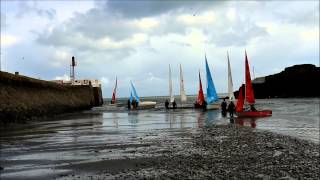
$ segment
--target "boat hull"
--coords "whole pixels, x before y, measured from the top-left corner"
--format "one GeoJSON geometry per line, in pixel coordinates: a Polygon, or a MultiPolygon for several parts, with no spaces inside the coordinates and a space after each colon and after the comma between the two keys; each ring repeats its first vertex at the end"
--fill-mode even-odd
{"type": "Polygon", "coordinates": [[[220,104],[208,104],[207,106],[207,110],[216,110],[220,109],[220,104]]]}
{"type": "Polygon", "coordinates": [[[263,110],[259,111],[247,111],[237,112],[237,116],[240,117],[263,117],[272,116],[272,110],[263,110]]]}
{"type": "Polygon", "coordinates": [[[142,109],[150,109],[155,108],[156,104],[156,102],[148,101],[143,101],[145,102],[140,102],[137,109],[141,110],[142,109]]]}
{"type": "MultiPolygon", "coordinates": [[[[211,104],[206,106],[208,107],[205,109],[210,110],[215,110],[220,109],[220,104],[211,104]]],[[[203,105],[201,105],[197,103],[195,103],[194,106],[194,108],[199,109],[203,109],[203,105]]]]}
{"type": "Polygon", "coordinates": [[[203,107],[203,105],[201,105],[198,103],[194,103],[194,108],[198,109],[202,109],[203,107]]]}

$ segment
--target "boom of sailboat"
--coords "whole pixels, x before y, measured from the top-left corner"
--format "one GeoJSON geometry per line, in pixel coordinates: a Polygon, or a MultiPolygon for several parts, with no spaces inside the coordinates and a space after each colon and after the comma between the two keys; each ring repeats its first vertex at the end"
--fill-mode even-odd
{"type": "MultiPolygon", "coordinates": [[[[245,50],[245,83],[244,88],[240,87],[237,102],[236,108],[236,112],[239,117],[252,117],[271,116],[273,111],[269,110],[256,110],[254,107],[255,101],[250,74],[248,58],[245,50]]],[[[200,69],[198,74],[199,82],[199,87],[198,94],[196,100],[194,104],[194,108],[199,108],[212,110],[216,109],[220,109],[219,98],[215,86],[213,78],[213,74],[210,69],[206,54],[205,54],[204,58],[206,78],[206,97],[203,91],[200,69]]],[[[131,89],[130,93],[130,97],[128,100],[128,109],[144,109],[155,108],[157,102],[149,101],[141,101],[136,89],[132,81],[130,81],[131,89]]],[[[227,73],[228,77],[227,81],[228,97],[229,101],[232,102],[236,100],[233,91],[233,84],[230,61],[229,57],[229,53],[227,51],[227,73]]],[[[182,66],[180,63],[179,67],[180,79],[180,104],[182,108],[187,102],[187,96],[185,90],[183,73],[182,66]]],[[[175,97],[173,93],[173,88],[171,66],[169,63],[169,92],[168,96],[170,100],[165,103],[171,103],[175,104],[175,97]]],[[[115,84],[112,95],[111,106],[117,103],[116,99],[117,85],[117,78],[116,76],[115,84]]]]}

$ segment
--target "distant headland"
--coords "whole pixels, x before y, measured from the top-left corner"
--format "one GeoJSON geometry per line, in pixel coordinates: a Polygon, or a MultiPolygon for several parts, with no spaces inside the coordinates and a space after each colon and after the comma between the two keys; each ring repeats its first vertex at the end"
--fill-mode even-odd
{"type": "MultiPolygon", "coordinates": [[[[260,77],[253,80],[252,83],[254,91],[255,98],[281,98],[316,97],[320,97],[320,88],[319,84],[320,78],[320,67],[316,67],[315,65],[309,64],[302,64],[300,65],[296,65],[289,67],[285,68],[282,72],[264,77],[260,77]]],[[[238,97],[238,91],[235,91],[235,96],[238,97]]]]}

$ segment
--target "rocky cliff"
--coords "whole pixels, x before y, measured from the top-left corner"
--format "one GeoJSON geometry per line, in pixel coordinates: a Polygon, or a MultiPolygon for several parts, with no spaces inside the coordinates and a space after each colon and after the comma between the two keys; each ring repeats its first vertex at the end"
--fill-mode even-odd
{"type": "Polygon", "coordinates": [[[94,106],[98,106],[102,104],[102,97],[101,88],[94,88],[90,86],[75,86],[59,84],[52,82],[40,80],[18,75],[16,75],[4,72],[0,72],[0,122],[8,122],[18,120],[26,120],[35,117],[39,117],[85,109],[89,109],[94,106]]]}
{"type": "MultiPolygon", "coordinates": [[[[255,79],[252,82],[255,98],[275,98],[304,97],[320,97],[320,88],[319,84],[320,80],[320,67],[316,67],[315,65],[307,64],[300,65],[293,65],[295,66],[285,68],[285,70],[279,73],[272,75],[255,79]]],[[[237,97],[239,91],[235,91],[235,96],[237,97]]]]}

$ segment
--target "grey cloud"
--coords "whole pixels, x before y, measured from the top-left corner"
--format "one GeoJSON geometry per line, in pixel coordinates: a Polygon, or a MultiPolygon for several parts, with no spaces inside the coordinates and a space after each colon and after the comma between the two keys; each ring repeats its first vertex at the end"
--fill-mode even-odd
{"type": "Polygon", "coordinates": [[[117,0],[119,1],[114,0],[106,1],[105,8],[108,11],[119,13],[125,17],[130,18],[136,18],[156,16],[162,14],[170,12],[176,10],[187,11],[191,13],[191,14],[200,13],[200,12],[217,5],[225,3],[221,1],[215,2],[206,1],[202,1],[184,0],[186,1],[178,0],[175,1],[165,0],[117,0]]]}
{"type": "Polygon", "coordinates": [[[85,35],[89,37],[97,39],[103,37],[107,35],[111,36],[115,40],[119,40],[128,38],[131,34],[139,31],[129,23],[129,21],[122,18],[118,15],[109,13],[98,8],[96,9],[91,9],[88,13],[84,14],[79,14],[75,18],[70,20],[66,25],[66,29],[67,28],[74,31],[81,32],[85,35]]]}
{"type": "Polygon", "coordinates": [[[265,12],[269,11],[269,13],[265,13],[260,15],[261,16],[266,16],[267,20],[277,22],[283,23],[287,24],[288,23],[307,26],[314,25],[318,26],[319,18],[319,1],[293,1],[289,3],[285,3],[280,1],[273,1],[271,2],[259,3],[260,6],[259,11],[265,12]]]}
{"type": "Polygon", "coordinates": [[[281,17],[282,21],[286,23],[292,23],[302,25],[300,24],[311,25],[319,25],[319,11],[316,11],[312,10],[308,11],[304,10],[305,11],[299,11],[291,12],[288,14],[281,13],[277,13],[277,17],[281,17]]]}
{"type": "MultiPolygon", "coordinates": [[[[215,9],[223,3],[214,3],[206,1],[199,3],[190,2],[184,3],[180,1],[156,1],[152,3],[148,1],[109,1],[106,3],[96,3],[96,7],[85,13],[77,13],[73,18],[62,24],[56,27],[51,31],[45,31],[39,35],[37,41],[42,44],[59,47],[71,47],[75,50],[82,51],[105,51],[111,53],[123,51],[127,55],[135,51],[135,47],[127,47],[116,49],[100,49],[89,45],[79,40],[78,36],[87,38],[93,41],[97,41],[105,37],[109,37],[112,41],[117,42],[131,38],[135,34],[140,33],[144,33],[150,36],[158,36],[167,35],[171,33],[183,35],[188,35],[189,29],[200,29],[204,32],[214,37],[210,38],[216,45],[221,46],[238,45],[236,46],[244,45],[251,39],[258,36],[262,36],[267,34],[263,28],[257,26],[252,22],[245,22],[241,21],[235,24],[229,23],[223,15],[225,8],[219,9],[215,9]],[[204,13],[206,9],[215,10],[221,19],[226,22],[227,27],[223,26],[226,24],[215,24],[191,26],[176,21],[176,16],[183,14],[195,15],[204,13]],[[151,16],[158,19],[160,24],[157,28],[149,31],[144,31],[133,24],[133,21],[138,20],[138,17],[146,17],[151,16]],[[235,32],[220,33],[231,27],[235,32]],[[162,16],[154,16],[159,13],[162,16]],[[219,34],[218,38],[214,34],[219,34]]],[[[182,43],[181,46],[191,46],[187,43],[182,43]]]]}
{"type": "Polygon", "coordinates": [[[221,46],[244,46],[252,39],[257,37],[269,35],[265,29],[254,24],[252,24],[248,26],[250,27],[241,26],[243,27],[238,27],[233,29],[234,31],[222,33],[217,37],[212,38],[212,40],[216,45],[221,46]]]}
{"type": "Polygon", "coordinates": [[[1,18],[1,28],[5,28],[7,25],[6,18],[6,14],[5,14],[1,12],[0,14],[1,18]]]}
{"type": "Polygon", "coordinates": [[[21,1],[23,2],[19,2],[19,10],[16,15],[17,18],[20,18],[26,15],[27,14],[34,13],[38,16],[44,17],[49,19],[50,20],[54,19],[55,15],[56,15],[56,11],[53,9],[52,8],[48,9],[41,9],[37,7],[37,3],[35,1],[33,4],[27,3],[29,2],[21,1]]]}
{"type": "MultiPolygon", "coordinates": [[[[193,2],[182,3],[181,1],[172,1],[174,2],[166,1],[143,1],[120,1],[96,2],[97,7],[84,14],[78,13],[75,17],[64,24],[66,31],[79,32],[83,34],[84,36],[96,39],[103,38],[104,36],[108,36],[117,41],[129,38],[132,34],[141,32],[141,29],[135,27],[132,23],[133,20],[138,20],[143,17],[159,15],[161,13],[168,13],[168,18],[166,23],[158,27],[156,31],[147,33],[160,34],[167,32],[183,32],[185,28],[174,22],[175,15],[180,12],[187,12],[191,14],[195,14],[202,11],[198,8],[201,6],[205,6],[205,4],[215,5],[215,3],[202,2],[201,4],[196,4],[193,2]],[[180,11],[171,14],[167,12],[179,9],[180,6],[180,11]]],[[[61,26],[56,28],[61,29],[61,26]]],[[[210,6],[206,6],[208,9],[210,6]]]]}

